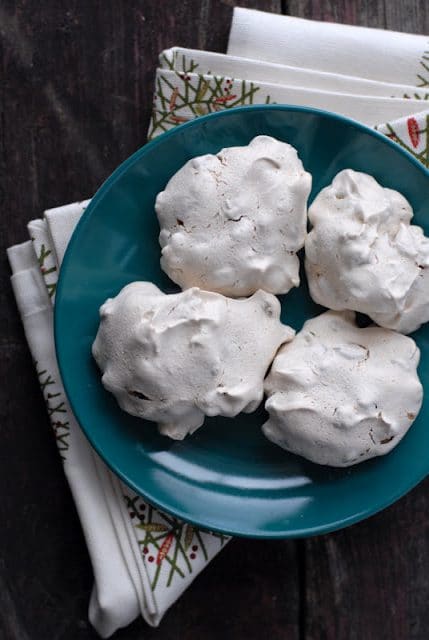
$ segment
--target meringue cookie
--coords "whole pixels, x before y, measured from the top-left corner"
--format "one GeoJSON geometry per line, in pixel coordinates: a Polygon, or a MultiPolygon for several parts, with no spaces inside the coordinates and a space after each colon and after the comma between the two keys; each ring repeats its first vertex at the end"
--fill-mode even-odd
{"type": "Polygon", "coordinates": [[[263,379],[276,352],[281,344],[291,339],[296,332],[280,323],[280,303],[273,295],[259,291],[246,300],[231,300],[220,295],[193,288],[179,294],[165,295],[153,284],[146,282],[135,282],[125,287],[115,298],[107,300],[100,309],[101,322],[91,351],[103,374],[102,381],[106,389],[114,394],[121,408],[130,414],[157,422],[161,433],[180,440],[203,424],[205,416],[223,415],[231,418],[242,411],[253,412],[263,398],[263,379]]]}
{"type": "Polygon", "coordinates": [[[235,297],[248,296],[260,289],[276,294],[287,293],[291,288],[299,285],[299,260],[295,253],[303,247],[306,233],[307,198],[311,189],[311,175],[305,171],[294,147],[267,136],[257,136],[247,146],[226,148],[215,155],[206,155],[194,158],[185,164],[169,181],[164,191],[158,194],[155,206],[161,229],[159,240],[162,249],[161,266],[171,279],[183,288],[194,286],[235,297]]]}
{"type": "Polygon", "coordinates": [[[300,455],[316,463],[338,467],[345,467],[388,452],[395,447],[408,430],[418,413],[422,404],[423,390],[416,371],[421,353],[412,339],[392,331],[374,326],[362,329],[355,326],[353,312],[337,312],[329,311],[306,322],[293,341],[281,348],[273,363],[264,387],[268,396],[266,406],[271,418],[261,427],[267,438],[287,450],[300,455]]]}
{"type": "Polygon", "coordinates": [[[307,237],[305,245],[307,275],[311,296],[317,303],[335,310],[350,309],[368,314],[378,325],[405,333],[410,333],[429,320],[429,238],[425,237],[422,228],[409,224],[414,212],[407,200],[399,192],[381,187],[375,179],[369,175],[348,169],[340,172],[329,186],[322,190],[309,208],[309,218],[313,228],[307,237]]]}

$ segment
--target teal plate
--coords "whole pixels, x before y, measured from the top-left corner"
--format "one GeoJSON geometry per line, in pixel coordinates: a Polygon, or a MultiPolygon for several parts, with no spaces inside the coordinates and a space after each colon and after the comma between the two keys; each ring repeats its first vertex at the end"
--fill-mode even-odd
{"type": "MultiPolygon", "coordinates": [[[[316,465],[277,448],[263,437],[260,428],[266,417],[262,408],[252,415],[241,415],[235,419],[213,418],[184,442],[174,442],[158,434],[155,425],[122,413],[113,397],[102,388],[99,372],[91,356],[91,346],[98,327],[98,309],[107,297],[116,295],[125,284],[137,280],[150,280],[169,293],[177,290],[159,267],[158,223],[154,211],[155,197],[173,174],[192,156],[218,152],[222,147],[247,144],[255,135],[267,134],[295,145],[307,170],[313,175],[313,195],[332,180],[337,172],[347,167],[373,174],[382,185],[399,190],[410,200],[415,212],[415,220],[429,235],[427,207],[429,188],[429,173],[418,161],[387,138],[366,127],[336,115],[307,108],[269,105],[239,108],[203,117],[169,131],[140,149],[112,174],[95,196],[74,233],[63,263],[56,300],[55,323],[56,345],[62,377],[75,414],[85,434],[102,458],[130,487],[160,509],[199,526],[229,534],[265,538],[297,537],[317,534],[350,525],[386,507],[415,486],[429,471],[428,398],[407,436],[391,454],[342,471],[316,465]]],[[[306,319],[321,311],[309,298],[305,283],[282,299],[282,320],[298,330],[306,319]]],[[[414,334],[422,353],[420,375],[426,391],[429,387],[429,325],[414,334]]]]}

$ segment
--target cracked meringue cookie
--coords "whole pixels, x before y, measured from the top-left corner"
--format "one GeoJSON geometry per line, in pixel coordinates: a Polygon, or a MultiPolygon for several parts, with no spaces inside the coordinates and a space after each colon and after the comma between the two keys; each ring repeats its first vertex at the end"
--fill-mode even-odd
{"type": "Polygon", "coordinates": [[[371,176],[348,169],[340,172],[329,186],[322,190],[309,208],[309,219],[313,227],[305,241],[306,269],[311,297],[318,303],[334,310],[352,309],[369,315],[373,321],[382,326],[408,335],[429,320],[429,238],[425,237],[421,228],[409,223],[414,213],[409,203],[400,193],[383,187],[371,176]]]}
{"type": "Polygon", "coordinates": [[[280,303],[274,296],[259,290],[250,299],[234,300],[195,288],[177,294],[165,295],[153,283],[135,282],[125,287],[115,298],[109,299],[100,308],[100,325],[92,349],[93,355],[103,374],[102,383],[116,398],[121,408],[132,415],[157,422],[161,434],[180,440],[203,425],[205,416],[219,415],[233,417],[242,411],[250,413],[256,409],[263,397],[263,380],[278,348],[293,337],[295,332],[280,322],[280,303]]]}
{"type": "Polygon", "coordinates": [[[270,417],[262,428],[266,437],[283,448],[317,463],[337,467],[346,467],[389,452],[396,446],[412,424],[422,405],[423,390],[417,374],[420,352],[413,339],[387,329],[374,326],[359,329],[355,324],[353,311],[338,312],[328,311],[306,322],[293,341],[281,348],[273,363],[264,386],[268,396],[266,407],[270,417]]]}
{"type": "Polygon", "coordinates": [[[307,198],[311,189],[311,175],[305,171],[294,147],[268,136],[257,136],[247,146],[224,148],[218,154],[196,157],[187,162],[169,181],[164,191],[158,194],[155,206],[161,228],[159,240],[162,249],[161,266],[170,278],[184,289],[194,286],[234,297],[248,296],[260,289],[276,294],[287,293],[291,288],[299,285],[299,261],[296,252],[303,247],[306,233],[307,198]]]}

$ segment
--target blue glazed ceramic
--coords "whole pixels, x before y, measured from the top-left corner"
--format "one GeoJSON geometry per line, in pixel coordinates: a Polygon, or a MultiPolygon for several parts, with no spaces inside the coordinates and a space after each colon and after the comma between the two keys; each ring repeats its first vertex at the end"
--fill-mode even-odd
{"type": "MultiPolygon", "coordinates": [[[[426,210],[429,191],[429,172],[393,141],[374,131],[342,117],[309,108],[269,105],[239,108],[203,117],[167,132],[139,150],[112,174],[95,196],[76,229],[63,263],[56,301],[55,326],[57,354],[66,391],[82,429],[102,458],[127,484],[158,508],[202,527],[236,535],[271,538],[296,537],[317,534],[350,525],[386,507],[415,486],[429,472],[429,324],[414,335],[422,353],[420,375],[427,394],[421,413],[405,438],[391,454],[342,471],[313,464],[280,449],[263,438],[260,428],[266,417],[262,408],[252,415],[240,415],[237,419],[212,418],[194,435],[179,443],[160,436],[155,425],[122,413],[113,397],[103,389],[98,370],[91,356],[91,346],[97,330],[99,307],[107,297],[116,295],[123,286],[134,280],[151,280],[167,293],[178,290],[159,268],[158,224],[154,211],[154,199],[174,173],[192,156],[218,152],[222,147],[247,144],[255,135],[267,134],[294,145],[313,180],[312,197],[342,169],[349,168],[370,173],[384,186],[400,190],[413,206],[416,221],[429,236],[429,214],[426,210]]],[[[321,311],[310,299],[304,282],[300,287],[282,298],[282,320],[299,330],[305,319],[321,311]]]]}

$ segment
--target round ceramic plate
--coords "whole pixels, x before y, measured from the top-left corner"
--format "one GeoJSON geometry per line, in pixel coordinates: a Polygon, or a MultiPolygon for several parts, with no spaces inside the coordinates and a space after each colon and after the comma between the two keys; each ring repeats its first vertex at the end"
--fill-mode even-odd
{"type": "MultiPolygon", "coordinates": [[[[423,166],[386,137],[345,118],[312,109],[286,106],[253,106],[210,115],[181,126],[152,141],[123,163],[98,191],[76,229],[63,262],[56,301],[55,323],[57,352],[64,384],[75,414],[89,441],[112,469],[137,492],[158,508],[202,527],[236,535],[271,538],[294,537],[317,534],[349,525],[386,507],[416,485],[429,472],[429,403],[427,397],[419,417],[398,447],[389,455],[343,470],[318,466],[282,450],[264,438],[260,428],[266,417],[262,408],[252,415],[240,415],[236,419],[210,418],[194,435],[179,443],[160,436],[154,424],[127,415],[119,409],[114,398],[102,387],[99,372],[91,356],[91,346],[98,327],[98,309],[107,297],[115,296],[126,283],[138,280],[152,281],[167,293],[178,290],[160,269],[159,229],[154,209],[155,198],[173,174],[189,159],[200,154],[215,153],[225,146],[245,145],[256,135],[267,134],[294,145],[313,180],[313,196],[333,179],[337,172],[347,167],[372,174],[382,185],[399,190],[410,200],[415,212],[415,220],[429,235],[427,205],[429,174],[423,166]]],[[[282,298],[282,320],[299,331],[304,321],[322,310],[310,300],[303,276],[301,286],[282,298]]],[[[427,392],[429,385],[429,325],[414,335],[421,350],[420,376],[427,392]]]]}

